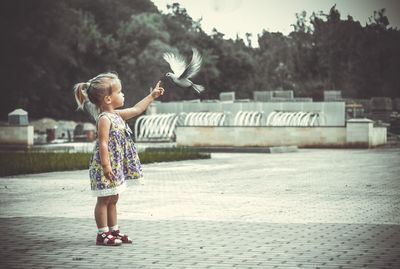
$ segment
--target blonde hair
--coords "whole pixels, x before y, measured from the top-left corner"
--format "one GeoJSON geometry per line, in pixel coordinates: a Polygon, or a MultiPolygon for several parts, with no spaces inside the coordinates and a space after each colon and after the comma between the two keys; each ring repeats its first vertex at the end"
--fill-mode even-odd
{"type": "Polygon", "coordinates": [[[77,103],[79,109],[83,110],[85,102],[89,101],[99,107],[101,103],[105,96],[112,94],[112,90],[115,85],[120,82],[119,78],[117,74],[113,72],[108,72],[106,73],[102,73],[91,79],[87,82],[83,82],[75,84],[73,88],[74,92],[75,99],[77,103]]]}

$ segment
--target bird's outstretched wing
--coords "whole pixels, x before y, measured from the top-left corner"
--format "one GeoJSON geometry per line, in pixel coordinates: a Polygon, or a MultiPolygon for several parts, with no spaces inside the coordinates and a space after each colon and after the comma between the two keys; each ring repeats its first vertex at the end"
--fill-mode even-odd
{"type": "Polygon", "coordinates": [[[202,61],[202,58],[197,49],[193,48],[193,50],[192,48],[193,54],[191,62],[189,64],[179,77],[179,79],[188,78],[190,78],[197,74],[200,69],[202,61]]]}
{"type": "Polygon", "coordinates": [[[176,76],[179,77],[185,70],[186,66],[186,62],[184,58],[184,57],[179,54],[176,54],[169,52],[165,53],[163,55],[164,60],[169,64],[171,69],[176,76]]]}

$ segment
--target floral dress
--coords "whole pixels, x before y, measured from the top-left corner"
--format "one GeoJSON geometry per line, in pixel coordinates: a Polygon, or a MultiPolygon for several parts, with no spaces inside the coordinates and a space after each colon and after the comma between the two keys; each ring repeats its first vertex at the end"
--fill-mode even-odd
{"type": "Polygon", "coordinates": [[[91,159],[89,169],[91,188],[93,195],[98,197],[114,195],[121,193],[126,187],[127,183],[142,183],[143,176],[141,163],[140,162],[136,147],[131,137],[132,131],[126,123],[117,113],[103,112],[98,116],[98,120],[103,116],[107,117],[111,123],[109,134],[109,140],[108,145],[109,157],[112,170],[116,177],[110,180],[105,177],[101,164],[99,145],[99,140],[97,139],[94,149],[94,153],[91,159]]]}

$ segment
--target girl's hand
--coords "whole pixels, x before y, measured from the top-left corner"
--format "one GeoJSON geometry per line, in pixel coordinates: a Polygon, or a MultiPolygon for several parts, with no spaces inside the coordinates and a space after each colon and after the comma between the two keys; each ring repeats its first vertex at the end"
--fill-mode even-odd
{"type": "Polygon", "coordinates": [[[150,89],[150,93],[153,98],[154,99],[155,99],[164,94],[164,88],[160,87],[160,85],[161,81],[158,81],[158,82],[154,88],[152,89],[150,89]]]}
{"type": "Polygon", "coordinates": [[[111,166],[109,165],[107,165],[103,167],[103,172],[106,178],[110,180],[114,180],[116,177],[112,170],[111,166]]]}

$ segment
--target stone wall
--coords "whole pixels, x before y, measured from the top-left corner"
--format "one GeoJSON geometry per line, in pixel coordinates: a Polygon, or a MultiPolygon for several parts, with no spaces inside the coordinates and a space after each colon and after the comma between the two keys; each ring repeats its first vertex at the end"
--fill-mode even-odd
{"type": "Polygon", "coordinates": [[[377,128],[373,126],[373,122],[369,120],[363,121],[349,121],[346,127],[255,127],[233,126],[220,126],[216,127],[210,126],[178,126],[176,130],[176,141],[178,146],[213,147],[230,147],[234,146],[241,147],[263,147],[284,146],[313,147],[317,148],[332,147],[337,147],[341,148],[348,147],[353,147],[368,148],[386,144],[386,128],[382,127],[377,128]]]}
{"type": "Polygon", "coordinates": [[[6,125],[4,126],[0,126],[0,144],[3,145],[10,145],[29,146],[33,145],[34,137],[34,131],[33,126],[26,125],[24,126],[20,126],[6,125]]]}
{"type": "Polygon", "coordinates": [[[238,126],[208,127],[195,126],[197,127],[177,127],[176,136],[178,146],[194,146],[199,147],[203,146],[210,147],[226,146],[249,147],[286,146],[292,145],[296,145],[300,147],[317,147],[338,146],[345,147],[346,135],[345,128],[341,127],[244,127],[238,126]]]}

